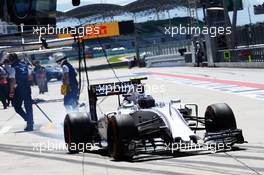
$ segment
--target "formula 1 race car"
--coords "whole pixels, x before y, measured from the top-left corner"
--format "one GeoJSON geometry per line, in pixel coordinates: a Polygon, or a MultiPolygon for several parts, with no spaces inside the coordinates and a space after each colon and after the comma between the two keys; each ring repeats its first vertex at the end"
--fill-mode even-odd
{"type": "Polygon", "coordinates": [[[141,81],[147,78],[142,78],[138,79],[132,79],[129,81],[95,85],[91,85],[89,89],[89,113],[76,112],[67,114],[64,123],[64,132],[66,144],[70,153],[78,153],[80,148],[72,145],[84,144],[95,144],[103,149],[108,149],[112,158],[119,160],[130,159],[135,155],[148,150],[150,147],[154,151],[160,147],[166,147],[172,149],[186,143],[199,144],[201,141],[203,145],[213,143],[216,147],[221,144],[223,148],[231,147],[235,144],[242,144],[244,141],[242,130],[237,129],[235,117],[230,107],[226,104],[214,104],[207,107],[204,117],[198,117],[198,106],[195,104],[183,104],[180,100],[174,99],[167,104],[163,102],[158,102],[151,96],[145,94],[144,86],[141,81]],[[119,106],[116,111],[105,114],[99,118],[97,115],[97,101],[98,97],[111,96],[117,94],[119,102],[119,106]],[[196,132],[201,130],[205,131],[203,140],[196,132]],[[120,94],[123,96],[123,101],[121,102],[120,94]],[[173,145],[171,148],[167,145],[173,145]]]}

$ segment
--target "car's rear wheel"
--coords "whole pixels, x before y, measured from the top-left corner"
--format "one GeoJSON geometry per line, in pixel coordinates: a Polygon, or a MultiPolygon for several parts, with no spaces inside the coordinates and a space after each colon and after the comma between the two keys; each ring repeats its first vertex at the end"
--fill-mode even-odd
{"type": "Polygon", "coordinates": [[[86,144],[92,141],[93,127],[93,126],[89,119],[87,114],[85,113],[75,112],[77,113],[73,113],[67,114],[67,115],[64,121],[64,134],[65,142],[70,153],[77,153],[82,150],[83,152],[85,149],[86,144]]]}
{"type": "Polygon", "coordinates": [[[134,157],[134,152],[129,149],[129,145],[131,141],[132,140],[136,138],[138,132],[132,117],[129,115],[119,115],[121,116],[116,116],[109,118],[108,123],[108,129],[107,133],[108,141],[108,146],[110,153],[111,157],[112,157],[116,160],[127,160],[132,159],[133,155],[134,157]]]}
{"type": "Polygon", "coordinates": [[[205,124],[206,132],[217,132],[225,130],[233,130],[237,129],[236,121],[235,118],[234,114],[232,110],[227,104],[223,103],[218,103],[220,104],[214,104],[207,107],[205,114],[205,124]]]}

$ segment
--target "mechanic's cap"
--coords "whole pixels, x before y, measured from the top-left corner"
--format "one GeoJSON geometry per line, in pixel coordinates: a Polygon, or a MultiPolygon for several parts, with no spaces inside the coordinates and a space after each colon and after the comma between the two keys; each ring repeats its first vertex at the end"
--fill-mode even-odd
{"type": "Polygon", "coordinates": [[[63,52],[59,52],[54,54],[53,53],[52,57],[54,60],[55,61],[58,63],[68,58],[66,56],[63,52]]]}

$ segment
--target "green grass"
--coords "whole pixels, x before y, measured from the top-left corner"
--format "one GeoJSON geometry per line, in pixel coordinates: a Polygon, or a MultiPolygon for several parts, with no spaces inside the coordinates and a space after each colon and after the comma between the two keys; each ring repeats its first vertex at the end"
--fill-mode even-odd
{"type": "Polygon", "coordinates": [[[112,63],[120,62],[123,60],[119,59],[126,56],[127,55],[120,55],[116,56],[113,56],[109,58],[109,62],[112,63]]]}
{"type": "Polygon", "coordinates": [[[115,66],[112,68],[117,69],[125,69],[126,68],[127,70],[128,66],[115,66]]]}

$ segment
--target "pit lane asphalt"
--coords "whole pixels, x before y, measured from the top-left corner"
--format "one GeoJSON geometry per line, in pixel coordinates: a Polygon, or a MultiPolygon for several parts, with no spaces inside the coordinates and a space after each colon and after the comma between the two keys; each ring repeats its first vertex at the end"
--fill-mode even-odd
{"type": "MultiPolygon", "coordinates": [[[[24,122],[17,116],[12,108],[4,111],[0,105],[0,155],[1,159],[0,168],[0,175],[54,174],[59,175],[71,174],[102,175],[137,174],[141,175],[158,174],[174,174],[193,175],[202,174],[209,175],[230,174],[235,175],[264,174],[264,137],[263,133],[264,115],[264,100],[262,97],[264,93],[264,89],[261,88],[264,83],[264,70],[260,69],[238,69],[216,68],[200,68],[176,67],[170,68],[132,69],[133,70],[121,69],[116,70],[122,81],[134,77],[149,76],[146,84],[156,88],[151,89],[151,94],[157,99],[161,101],[167,101],[172,98],[180,98],[185,103],[196,103],[200,106],[199,113],[202,117],[207,106],[214,103],[224,102],[229,104],[232,108],[236,116],[238,128],[243,129],[244,137],[248,142],[247,144],[239,145],[239,149],[231,152],[212,154],[207,152],[193,153],[180,153],[173,157],[169,154],[157,154],[153,155],[145,154],[137,156],[133,162],[117,162],[106,156],[104,152],[96,152],[73,155],[67,154],[67,151],[63,150],[64,141],[62,124],[65,114],[62,102],[58,101],[53,103],[40,104],[41,108],[46,112],[53,121],[51,125],[46,118],[42,115],[34,105],[34,114],[36,127],[34,132],[23,132],[24,122]],[[164,92],[158,92],[161,88],[164,92]]],[[[33,97],[48,100],[61,99],[60,90],[60,83],[56,82],[49,83],[49,93],[44,95],[39,95],[35,86],[33,89],[33,97]]],[[[90,72],[91,84],[116,81],[110,70],[90,72]]],[[[105,100],[101,107],[104,112],[114,110],[118,100],[114,97],[110,97],[105,100]]],[[[86,88],[84,83],[81,101],[85,102],[87,98],[86,88]]]]}

